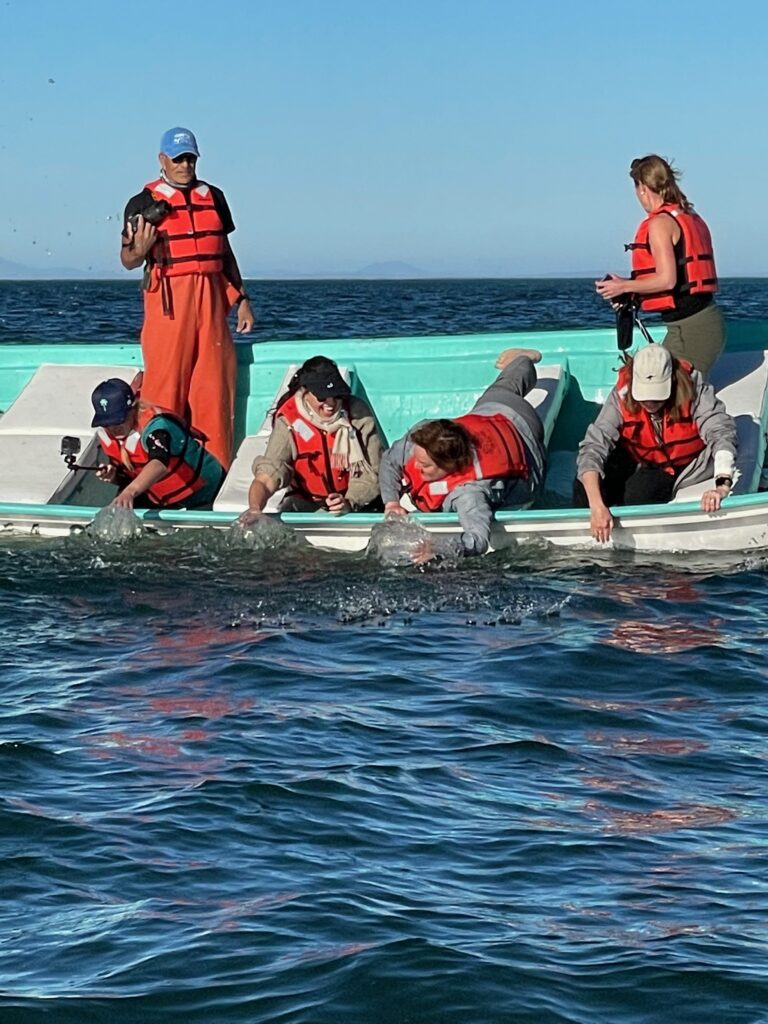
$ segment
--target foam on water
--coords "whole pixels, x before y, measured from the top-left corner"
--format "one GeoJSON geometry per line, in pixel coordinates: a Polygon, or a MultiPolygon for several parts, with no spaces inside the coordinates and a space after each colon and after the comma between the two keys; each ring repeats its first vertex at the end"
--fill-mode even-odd
{"type": "Polygon", "coordinates": [[[377,560],[384,565],[397,566],[405,566],[413,564],[414,557],[424,546],[428,546],[437,561],[443,565],[457,565],[461,557],[456,538],[440,535],[429,531],[419,523],[408,516],[394,515],[386,518],[372,528],[367,551],[370,557],[377,560]]]}
{"type": "Polygon", "coordinates": [[[103,508],[99,511],[87,528],[88,535],[98,541],[114,544],[123,544],[135,540],[144,535],[145,531],[142,520],[130,509],[124,507],[111,505],[103,508]]]}
{"type": "Polygon", "coordinates": [[[275,550],[290,547],[306,546],[307,542],[294,530],[274,515],[262,514],[246,525],[241,524],[239,520],[235,521],[229,529],[227,535],[228,543],[235,547],[243,547],[252,550],[275,550]]]}

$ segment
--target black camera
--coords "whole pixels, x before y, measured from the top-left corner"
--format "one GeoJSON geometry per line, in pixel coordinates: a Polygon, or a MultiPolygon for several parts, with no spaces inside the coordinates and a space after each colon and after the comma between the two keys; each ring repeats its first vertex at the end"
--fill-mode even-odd
{"type": "Polygon", "coordinates": [[[128,219],[135,232],[138,224],[138,218],[141,214],[146,222],[154,226],[158,226],[172,211],[173,207],[165,200],[156,200],[138,213],[133,215],[128,219]]]}
{"type": "Polygon", "coordinates": [[[65,436],[61,438],[60,447],[60,453],[63,457],[67,467],[70,470],[98,470],[98,464],[93,466],[84,466],[76,464],[76,460],[81,450],[81,442],[79,438],[75,436],[65,436]]]}
{"type": "Polygon", "coordinates": [[[75,466],[76,459],[81,450],[81,443],[79,437],[69,436],[65,436],[61,438],[60,450],[60,454],[64,457],[66,465],[71,469],[75,466]]]}
{"type": "Polygon", "coordinates": [[[636,318],[636,308],[630,297],[622,296],[620,301],[615,304],[617,339],[617,346],[622,353],[632,347],[633,334],[636,318]]]}

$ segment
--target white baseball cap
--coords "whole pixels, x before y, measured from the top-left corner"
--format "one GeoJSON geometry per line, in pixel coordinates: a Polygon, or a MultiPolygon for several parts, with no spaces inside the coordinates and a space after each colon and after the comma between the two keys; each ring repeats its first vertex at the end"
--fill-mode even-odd
{"type": "Polygon", "coordinates": [[[632,396],[636,401],[657,401],[666,400],[671,395],[673,369],[672,358],[668,350],[659,344],[648,344],[634,355],[631,390],[632,396]]]}

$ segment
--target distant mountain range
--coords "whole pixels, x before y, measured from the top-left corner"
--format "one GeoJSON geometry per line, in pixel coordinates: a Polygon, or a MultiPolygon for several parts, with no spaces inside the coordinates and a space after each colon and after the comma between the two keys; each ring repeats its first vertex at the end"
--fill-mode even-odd
{"type": "MultiPolygon", "coordinates": [[[[425,270],[401,261],[387,261],[369,264],[355,271],[303,273],[285,269],[270,269],[244,273],[245,279],[326,279],[330,278],[347,279],[400,279],[427,278],[435,275],[425,270]]],[[[98,279],[123,277],[126,273],[118,268],[84,270],[70,267],[33,267],[0,258],[0,280],[73,279],[98,279]]]]}
{"type": "Polygon", "coordinates": [[[383,261],[369,264],[357,271],[352,276],[359,278],[365,278],[408,279],[432,276],[430,272],[401,261],[383,261]]]}
{"type": "MultiPolygon", "coordinates": [[[[522,274],[510,272],[509,267],[487,265],[448,273],[425,269],[402,261],[383,261],[370,263],[357,270],[349,271],[332,271],[302,272],[284,268],[251,268],[242,274],[246,280],[393,280],[459,278],[531,278],[592,279],[602,275],[597,272],[576,271],[522,274]]],[[[0,258],[0,281],[27,280],[100,280],[119,279],[137,281],[137,275],[128,276],[126,272],[115,266],[86,269],[67,267],[34,267],[0,258]]],[[[731,277],[755,277],[753,273],[727,275],[731,277]]]]}
{"type": "Polygon", "coordinates": [[[245,279],[282,279],[305,280],[317,279],[397,279],[434,278],[434,273],[401,261],[386,261],[367,264],[358,270],[348,271],[299,272],[283,268],[273,268],[254,270],[244,274],[245,279]]]}
{"type": "MultiPolygon", "coordinates": [[[[73,279],[95,278],[104,277],[103,273],[67,267],[32,267],[0,258],[0,280],[73,279]]],[[[118,276],[111,274],[107,276],[118,276]]]]}

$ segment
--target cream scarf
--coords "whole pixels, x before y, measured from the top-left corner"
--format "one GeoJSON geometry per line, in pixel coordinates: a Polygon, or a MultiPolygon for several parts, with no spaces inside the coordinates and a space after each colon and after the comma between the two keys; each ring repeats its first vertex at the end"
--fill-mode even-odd
{"type": "Polygon", "coordinates": [[[326,433],[335,435],[331,456],[331,464],[334,469],[348,470],[350,477],[357,477],[361,475],[368,464],[357,434],[344,410],[341,406],[331,419],[322,419],[303,401],[303,392],[296,392],[296,403],[298,411],[317,428],[326,433]]]}

